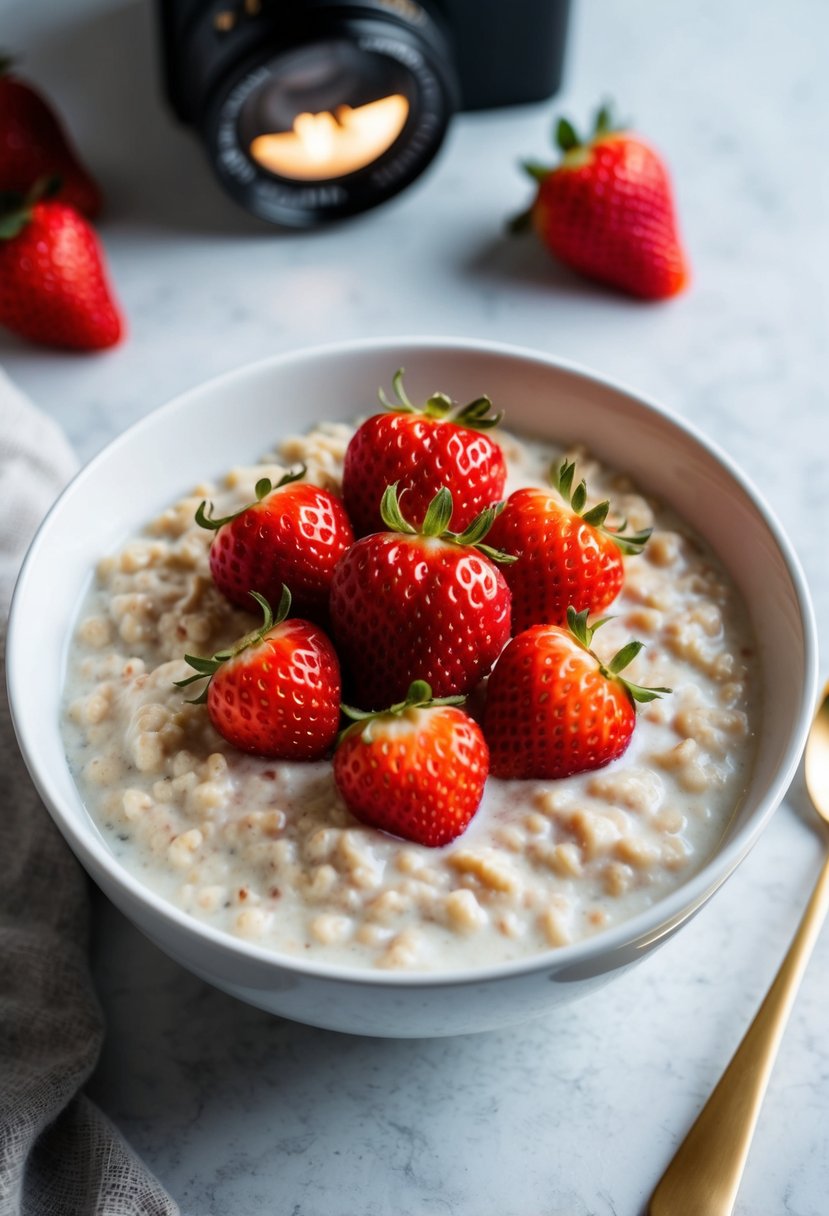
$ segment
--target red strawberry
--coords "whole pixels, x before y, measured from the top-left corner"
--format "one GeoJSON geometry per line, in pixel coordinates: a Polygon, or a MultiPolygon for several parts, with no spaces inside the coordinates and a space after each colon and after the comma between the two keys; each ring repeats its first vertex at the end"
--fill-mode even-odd
{"type": "Polygon", "coordinates": [[[629,744],[635,724],[635,702],[650,701],[671,689],[641,687],[624,680],[619,674],[642,649],[642,642],[629,642],[606,666],[590,649],[594,633],[603,622],[588,627],[588,613],[568,609],[568,629],[546,625],[535,626],[517,635],[506,648],[488,681],[483,730],[490,748],[492,774],[502,778],[556,779],[601,767],[623,754],[629,744]]]}
{"type": "Polygon", "coordinates": [[[123,322],[108,285],[101,248],[93,230],[82,216],[63,203],[55,201],[26,202],[0,218],[0,324],[30,341],[63,348],[89,350],[108,348],[119,341],[123,333],[123,322]]]}
{"type": "Polygon", "coordinates": [[[565,264],[588,276],[642,298],[659,299],[679,293],[689,281],[690,269],[679,238],[673,193],[668,171],[657,151],[630,131],[612,129],[609,111],[605,106],[598,113],[592,139],[582,143],[567,120],[559,120],[556,139],[564,157],[554,169],[532,163],[524,166],[538,184],[538,192],[530,211],[512,222],[516,231],[531,224],[544,245],[565,264]]]}
{"type": "Polygon", "coordinates": [[[575,463],[565,461],[553,480],[561,499],[542,489],[522,488],[512,494],[490,532],[489,541],[494,547],[518,558],[514,563],[505,567],[504,574],[512,593],[512,627],[514,635],[538,623],[564,624],[571,604],[578,611],[600,612],[610,605],[622,588],[624,577],[623,554],[639,554],[652,530],[631,534],[607,528],[605,522],[611,505],[606,500],[586,511],[587,489],[583,479],[572,492],[575,463]]]}
{"type": "Polygon", "coordinates": [[[334,780],[349,809],[360,821],[428,847],[448,844],[465,830],[480,804],[488,771],[488,748],[477,723],[457,706],[462,697],[432,699],[431,687],[425,681],[414,681],[404,701],[374,715],[347,708],[343,712],[356,720],[343,734],[334,756],[334,780]]]}
{"type": "Polygon", "coordinates": [[[234,646],[209,658],[186,655],[186,661],[197,673],[176,683],[181,688],[208,677],[208,684],[196,702],[205,702],[212,725],[227,741],[240,750],[264,756],[290,760],[313,760],[322,757],[336,739],[340,716],[341,681],[337,657],[329,638],[315,625],[301,619],[287,619],[291,604],[290,592],[284,587],[275,618],[267,601],[257,593],[251,593],[264,612],[264,624],[239,640],[234,646]]]}
{"type": "Polygon", "coordinates": [[[413,679],[426,679],[438,697],[468,692],[487,674],[510,634],[510,591],[494,561],[512,560],[481,543],[501,505],[485,509],[461,535],[447,530],[452,513],[452,494],[444,487],[434,496],[419,531],[402,516],[395,486],[389,486],[383,498],[381,513],[388,530],[359,540],[337,564],[331,587],[330,612],[333,632],[342,658],[353,678],[352,695],[359,706],[375,709],[404,698],[413,679]]]}
{"type": "Polygon", "coordinates": [[[96,183],[81,163],[59,118],[44,97],[25,81],[9,74],[10,59],[0,57],[0,191],[26,194],[44,177],[60,177],[59,198],[89,218],[94,218],[101,209],[101,193],[96,183]]]}
{"type": "Polygon", "coordinates": [[[499,444],[482,432],[497,425],[502,415],[490,416],[491,402],[484,396],[458,410],[445,394],[435,392],[420,410],[412,404],[404,392],[401,370],[392,378],[398,401],[390,403],[381,390],[380,398],[388,412],[372,416],[357,429],[348,446],[344,462],[343,499],[356,533],[360,537],[383,529],[379,506],[387,485],[398,483],[408,518],[416,525],[422,522],[432,498],[445,485],[453,495],[454,509],[451,524],[455,531],[463,531],[480,511],[501,497],[506,479],[506,465],[499,444]]]}
{"type": "Polygon", "coordinates": [[[318,619],[325,618],[331,580],[336,562],[355,540],[342,503],[331,492],[299,480],[307,473],[304,465],[299,472],[284,475],[275,488],[267,477],[256,483],[256,502],[227,517],[215,520],[202,502],[195,516],[200,526],[217,531],[210,550],[210,569],[216,585],[229,601],[241,607],[248,607],[251,591],[258,590],[266,599],[277,601],[284,583],[290,588],[296,613],[318,619]]]}

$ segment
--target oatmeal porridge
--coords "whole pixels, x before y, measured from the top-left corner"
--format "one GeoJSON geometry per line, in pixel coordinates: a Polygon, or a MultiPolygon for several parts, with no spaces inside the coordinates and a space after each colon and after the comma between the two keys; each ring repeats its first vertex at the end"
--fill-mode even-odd
{"type": "Polygon", "coordinates": [[[197,507],[208,498],[222,516],[252,501],[259,478],[278,479],[288,466],[305,462],[308,481],[337,492],[352,427],[331,423],[285,441],[257,466],[233,469],[220,485],[204,484],[160,515],[117,553],[100,560],[93,586],[83,602],[68,660],[64,730],[68,756],[85,803],[120,862],[144,883],[196,918],[275,950],[333,963],[396,969],[434,970],[492,964],[578,941],[642,910],[689,878],[713,852],[747,784],[757,726],[759,680],[747,614],[732,583],[704,544],[672,512],[642,496],[624,477],[586,455],[500,434],[509,472],[507,493],[525,484],[545,487],[552,459],[573,457],[595,500],[608,496],[633,529],[655,529],[641,556],[625,557],[625,584],[593,646],[605,661],[633,636],[646,643],[628,671],[635,683],[673,688],[671,695],[640,706],[631,745],[622,757],[602,769],[554,781],[488,779],[480,808],[464,834],[443,848],[424,848],[363,825],[351,816],[335,788],[330,761],[294,764],[237,753],[214,731],[203,705],[191,704],[174,682],[189,674],[183,654],[211,655],[251,629],[252,616],[231,606],[214,587],[207,564],[211,535],[193,522],[197,507]]]}

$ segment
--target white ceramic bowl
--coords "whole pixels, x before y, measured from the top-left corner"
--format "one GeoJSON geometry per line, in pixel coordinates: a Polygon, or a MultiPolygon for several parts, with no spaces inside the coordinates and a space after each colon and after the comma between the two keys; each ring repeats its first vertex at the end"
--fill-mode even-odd
{"type": "Polygon", "coordinates": [[[656,405],[578,368],[540,354],[484,343],[414,339],[353,343],[277,357],[223,376],[176,399],[116,439],[77,476],[49,514],[30,549],[15,592],[8,639],[8,683],[15,726],[28,767],[54,820],[90,874],[117,906],[168,954],[206,980],[252,1004],[299,1021],[349,1032],[389,1036],[429,1036],[478,1031],[520,1021],[608,980],[670,936],[706,901],[746,855],[784,794],[802,750],[815,698],[816,664],[815,628],[803,576],[789,543],[759,496],[728,458],[697,433],[656,405]],[[510,429],[564,442],[583,440],[612,466],[628,471],[641,486],[669,503],[706,538],[732,575],[750,609],[766,688],[757,759],[750,785],[715,855],[689,881],[645,912],[589,940],[512,963],[441,974],[398,974],[319,964],[260,948],[192,919],[122,869],[84,807],[68,768],[59,726],[62,675],[74,617],[94,565],[192,484],[225,471],[232,463],[258,458],[274,440],[319,418],[347,419],[372,408],[379,388],[398,366],[406,366],[408,392],[416,399],[439,387],[461,400],[485,391],[507,409],[510,429]]]}

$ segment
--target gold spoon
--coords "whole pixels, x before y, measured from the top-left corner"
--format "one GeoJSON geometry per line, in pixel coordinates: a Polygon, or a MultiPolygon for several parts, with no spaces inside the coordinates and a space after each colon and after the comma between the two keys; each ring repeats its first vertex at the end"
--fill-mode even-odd
{"type": "MultiPolygon", "coordinates": [[[[765,1091],[796,994],[829,907],[829,859],[828,855],[795,937],[771,987],[729,1065],[672,1160],[653,1193],[648,1210],[649,1216],[731,1216],[765,1091]]],[[[827,683],[809,735],[805,755],[806,784],[816,811],[829,824],[829,687],[827,683]]]]}

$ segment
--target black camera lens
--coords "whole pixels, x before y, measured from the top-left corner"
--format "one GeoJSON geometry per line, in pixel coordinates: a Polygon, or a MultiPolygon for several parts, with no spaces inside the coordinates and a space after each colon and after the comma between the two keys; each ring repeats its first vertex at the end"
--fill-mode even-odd
{"type": "Polygon", "coordinates": [[[246,209],[279,225],[308,226],[366,211],[407,187],[434,158],[454,110],[530,103],[552,95],[560,84],[570,0],[398,0],[157,0],[166,90],[177,116],[202,134],[210,160],[226,190],[246,209]]]}
{"type": "Polygon", "coordinates": [[[201,128],[212,162],[225,188],[247,209],[272,222],[306,227],[366,210],[397,193],[421,173],[437,152],[456,104],[456,84],[445,34],[413,0],[389,0],[385,3],[345,4],[321,0],[291,7],[261,7],[253,19],[204,23],[193,33],[189,93],[190,120],[201,128]]]}

